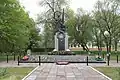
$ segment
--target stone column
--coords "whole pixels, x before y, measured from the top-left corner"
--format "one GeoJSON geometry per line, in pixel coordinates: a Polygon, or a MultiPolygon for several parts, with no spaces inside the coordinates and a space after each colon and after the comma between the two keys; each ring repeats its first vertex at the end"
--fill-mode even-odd
{"type": "Polygon", "coordinates": [[[68,47],[68,35],[69,34],[65,33],[65,51],[70,51],[68,47]]]}
{"type": "Polygon", "coordinates": [[[58,43],[57,32],[54,37],[55,41],[55,49],[52,51],[58,51],[58,43]]]}
{"type": "Polygon", "coordinates": [[[68,48],[68,43],[67,36],[68,36],[66,32],[65,35],[65,52],[68,48]]]}

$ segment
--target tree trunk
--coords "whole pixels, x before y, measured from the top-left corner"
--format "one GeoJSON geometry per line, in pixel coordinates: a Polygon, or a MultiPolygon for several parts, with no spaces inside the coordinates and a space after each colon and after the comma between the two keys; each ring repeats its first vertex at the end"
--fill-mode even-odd
{"type": "Polygon", "coordinates": [[[115,39],[115,51],[117,51],[117,39],[115,39]]]}
{"type": "Polygon", "coordinates": [[[99,42],[100,42],[97,36],[97,43],[98,50],[99,52],[100,48],[99,42]]]}
{"type": "Polygon", "coordinates": [[[102,50],[102,43],[101,32],[100,35],[100,50],[102,50]]]}
{"type": "Polygon", "coordinates": [[[82,44],[81,45],[83,48],[84,51],[85,49],[88,53],[89,49],[86,45],[87,44],[82,44]]]}
{"type": "Polygon", "coordinates": [[[111,36],[110,34],[109,45],[108,43],[109,48],[109,52],[111,52],[111,36]]]}
{"type": "Polygon", "coordinates": [[[85,43],[85,46],[88,53],[89,51],[89,49],[87,45],[85,43]]]}
{"type": "Polygon", "coordinates": [[[109,49],[108,42],[106,42],[107,54],[109,51],[109,49]]]}

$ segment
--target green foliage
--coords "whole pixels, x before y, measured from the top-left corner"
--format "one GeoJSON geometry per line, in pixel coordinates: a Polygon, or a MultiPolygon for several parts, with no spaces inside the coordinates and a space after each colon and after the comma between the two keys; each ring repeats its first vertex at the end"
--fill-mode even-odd
{"type": "Polygon", "coordinates": [[[7,68],[1,68],[0,71],[0,77],[2,77],[6,75],[7,73],[6,69],[7,71],[7,68]]]}
{"type": "Polygon", "coordinates": [[[12,52],[19,51],[23,50],[27,48],[29,43],[30,43],[29,40],[31,37],[31,35],[33,39],[39,34],[37,33],[36,32],[35,25],[34,21],[30,18],[29,17],[28,12],[27,14],[24,10],[24,8],[22,8],[17,0],[4,0],[0,1],[0,52],[12,52]]]}
{"type": "Polygon", "coordinates": [[[94,11],[94,20],[95,20],[94,24],[96,28],[100,30],[103,37],[103,38],[104,41],[108,50],[108,47],[111,52],[111,48],[112,44],[115,48],[116,51],[117,49],[117,47],[116,47],[120,37],[120,26],[119,28],[120,24],[120,18],[119,11],[120,7],[119,3],[118,3],[114,1],[109,0],[105,0],[102,2],[103,1],[98,1],[96,5],[96,7],[94,11]],[[109,35],[109,36],[104,35],[105,30],[106,31],[108,31],[109,35]]]}
{"type": "Polygon", "coordinates": [[[68,11],[68,15],[69,19],[66,21],[66,25],[68,28],[68,30],[67,30],[70,37],[69,41],[70,39],[70,44],[74,44],[74,45],[78,44],[82,46],[85,50],[89,50],[88,49],[86,45],[90,40],[91,42],[93,38],[92,34],[91,30],[92,32],[92,18],[89,14],[84,12],[84,11],[80,9],[80,11],[79,9],[77,14],[75,14],[70,8],[68,11]]]}
{"type": "MultiPolygon", "coordinates": [[[[100,51],[102,52],[98,51],[90,51],[90,56],[91,55],[98,55],[99,52],[101,56],[102,54],[106,55],[107,53],[107,51],[100,51]]],[[[84,51],[73,51],[74,53],[80,55],[84,55],[89,54],[88,52],[84,51]]],[[[118,55],[116,54],[120,55],[120,51],[117,52],[113,51],[109,54],[114,55],[118,55]]]]}
{"type": "Polygon", "coordinates": [[[55,18],[54,13],[58,11],[61,13],[62,13],[63,5],[64,7],[68,6],[68,1],[70,0],[41,0],[40,2],[40,6],[45,6],[46,10],[45,8],[45,13],[44,11],[42,15],[41,13],[38,17],[38,21],[37,19],[38,24],[41,24],[45,26],[43,26],[44,30],[44,31],[42,35],[42,39],[41,43],[43,44],[41,44],[42,46],[40,47],[45,48],[51,48],[52,47],[53,49],[54,45],[54,34],[56,30],[57,27],[55,22],[56,22],[54,18],[55,18]]]}
{"type": "Polygon", "coordinates": [[[51,25],[46,23],[43,34],[44,44],[43,42],[44,48],[51,48],[52,47],[53,49],[54,45],[54,30],[52,26],[49,26],[51,25]]]}
{"type": "MultiPolygon", "coordinates": [[[[118,0],[104,0],[102,1],[98,1],[95,6],[95,8],[91,13],[87,13],[87,12],[80,8],[78,10],[76,14],[72,9],[68,8],[65,9],[65,25],[67,29],[68,35],[70,36],[69,40],[69,44],[77,45],[78,44],[82,46],[84,50],[89,51],[87,44],[92,44],[93,46],[97,46],[100,51],[101,47],[107,47],[107,50],[113,50],[110,48],[114,47],[117,52],[117,46],[120,39],[120,17],[119,13],[120,5],[118,0]],[[108,37],[107,38],[104,34],[105,31],[108,31],[110,36],[108,37]]],[[[40,47],[45,47],[45,48],[49,47],[53,47],[54,45],[54,33],[57,26],[55,25],[54,14],[55,11],[59,11],[61,12],[63,6],[65,6],[66,2],[66,0],[53,0],[45,1],[47,0],[42,0],[41,3],[43,5],[47,7],[46,12],[41,15],[41,13],[38,18],[38,23],[44,24],[44,31],[42,37],[42,46],[40,47]]]]}
{"type": "Polygon", "coordinates": [[[50,52],[54,50],[54,48],[34,48],[33,47],[32,52],[50,52]]]}
{"type": "Polygon", "coordinates": [[[86,44],[87,44],[91,43],[93,46],[97,46],[100,51],[101,46],[102,47],[105,47],[106,45],[107,49],[107,50],[111,51],[111,50],[113,46],[116,51],[117,51],[118,42],[120,38],[120,16],[119,14],[120,4],[114,1],[108,0],[104,0],[102,1],[98,1],[95,6],[95,9],[90,13],[86,13],[83,9],[79,8],[76,14],[75,12],[70,9],[69,8],[67,12],[68,16],[68,20],[66,21],[66,25],[68,28],[68,30],[67,30],[70,37],[69,39],[69,43],[74,45],[78,44],[82,46],[85,51],[87,48],[86,44]],[[104,33],[106,30],[107,32],[108,30],[109,36],[105,36],[104,33]],[[92,16],[91,14],[92,12],[92,16]]]}

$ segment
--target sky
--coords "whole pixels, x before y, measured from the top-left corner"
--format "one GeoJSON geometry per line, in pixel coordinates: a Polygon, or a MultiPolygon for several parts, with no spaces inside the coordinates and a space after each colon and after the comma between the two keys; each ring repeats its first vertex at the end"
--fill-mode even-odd
{"type": "MultiPolygon", "coordinates": [[[[29,12],[30,17],[33,17],[31,18],[36,19],[37,18],[37,14],[41,13],[41,12],[43,8],[40,7],[38,3],[39,3],[39,0],[20,0],[21,4],[24,6],[26,11],[29,12]]],[[[77,9],[78,8],[82,8],[87,11],[89,12],[90,11],[93,9],[94,5],[95,4],[97,0],[72,0],[70,4],[70,6],[75,12],[77,9]]]]}

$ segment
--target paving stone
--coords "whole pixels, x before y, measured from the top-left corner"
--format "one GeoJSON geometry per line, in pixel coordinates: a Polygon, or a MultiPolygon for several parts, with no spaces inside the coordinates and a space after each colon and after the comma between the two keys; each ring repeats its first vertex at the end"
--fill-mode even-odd
{"type": "Polygon", "coordinates": [[[47,79],[45,80],[56,80],[56,76],[54,77],[47,77],[47,79]]]}
{"type": "Polygon", "coordinates": [[[36,78],[36,76],[31,76],[26,79],[27,80],[35,80],[36,78]]]}
{"type": "Polygon", "coordinates": [[[76,80],[76,78],[74,77],[67,77],[67,80],[76,80]]]}
{"type": "Polygon", "coordinates": [[[34,80],[46,80],[46,77],[38,77],[34,80]]]}
{"type": "Polygon", "coordinates": [[[91,67],[86,66],[83,64],[77,64],[61,65],[57,65],[52,63],[51,65],[51,63],[47,64],[49,63],[45,64],[47,63],[44,64],[41,66],[26,79],[27,80],[109,80],[107,79],[103,76],[98,73],[90,68],[91,67]],[[36,74],[36,78],[35,76],[36,74]]]}

